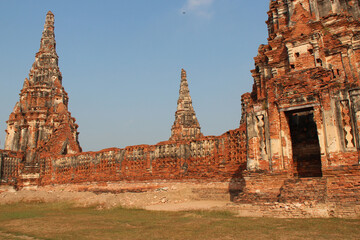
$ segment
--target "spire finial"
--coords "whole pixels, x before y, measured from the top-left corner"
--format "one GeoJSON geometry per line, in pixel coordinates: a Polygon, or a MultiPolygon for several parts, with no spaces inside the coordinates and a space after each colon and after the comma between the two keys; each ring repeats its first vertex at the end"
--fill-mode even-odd
{"type": "Polygon", "coordinates": [[[51,52],[55,51],[55,47],[56,45],[55,41],[54,26],[54,14],[50,11],[48,11],[45,21],[44,28],[42,35],[40,47],[40,51],[51,52]]]}
{"type": "Polygon", "coordinates": [[[181,69],[181,79],[186,79],[187,77],[186,71],[183,69],[181,69]]]}
{"type": "Polygon", "coordinates": [[[36,54],[35,61],[30,71],[29,78],[29,83],[40,82],[46,82],[50,84],[54,84],[54,79],[58,79],[61,82],[62,77],[58,66],[58,56],[56,52],[56,45],[54,29],[54,15],[50,10],[46,15],[45,23],[40,42],[40,49],[36,54]],[[49,73],[44,77],[44,72],[49,73]]]}
{"type": "Polygon", "coordinates": [[[51,11],[47,11],[49,12],[47,13],[44,27],[44,30],[46,30],[46,27],[54,27],[54,15],[51,11]]]}

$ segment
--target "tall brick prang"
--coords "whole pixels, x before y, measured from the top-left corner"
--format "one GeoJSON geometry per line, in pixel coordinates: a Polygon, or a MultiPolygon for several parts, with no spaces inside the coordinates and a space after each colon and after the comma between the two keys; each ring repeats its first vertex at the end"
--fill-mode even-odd
{"type": "Polygon", "coordinates": [[[177,105],[177,110],[175,114],[175,120],[171,130],[171,136],[169,140],[189,140],[198,138],[203,136],[200,130],[200,125],[198,121],[192,104],[192,100],[190,96],[186,72],[183,68],[181,71],[181,81],[178,100],[177,105]]]}
{"type": "Polygon", "coordinates": [[[68,96],[62,85],[62,76],[58,64],[58,56],[56,52],[56,46],[54,30],[54,17],[53,13],[49,11],[46,16],[46,19],[38,53],[36,53],[35,60],[29,74],[29,78],[25,79],[20,95],[20,101],[16,103],[13,111],[10,115],[7,124],[5,147],[6,150],[26,152],[26,162],[31,162],[34,157],[34,153],[44,151],[56,154],[64,154],[82,152],[78,140],[78,134],[77,130],[78,126],[68,110],[68,96]]]}

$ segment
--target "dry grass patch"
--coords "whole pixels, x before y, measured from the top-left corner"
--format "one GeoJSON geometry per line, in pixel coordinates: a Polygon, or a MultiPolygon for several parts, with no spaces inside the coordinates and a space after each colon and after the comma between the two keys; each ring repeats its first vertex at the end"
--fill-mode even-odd
{"type": "Polygon", "coordinates": [[[157,212],[134,209],[115,208],[106,210],[98,210],[94,207],[88,208],[81,208],[65,203],[17,203],[19,204],[0,205],[0,240],[3,234],[12,234],[12,236],[32,237],[38,239],[160,239],[290,239],[357,239],[360,234],[360,220],[356,219],[281,219],[259,218],[239,218],[228,212],[200,211],[172,212],[157,212]]]}

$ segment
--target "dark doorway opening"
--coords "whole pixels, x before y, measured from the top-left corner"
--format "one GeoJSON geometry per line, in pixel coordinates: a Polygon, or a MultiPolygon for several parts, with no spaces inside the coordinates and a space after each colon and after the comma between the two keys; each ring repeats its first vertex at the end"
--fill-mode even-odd
{"type": "Polygon", "coordinates": [[[287,112],[292,142],[293,158],[295,174],[300,177],[322,177],[322,172],[320,148],[317,131],[317,127],[314,119],[313,108],[308,108],[292,111],[287,112]]]}

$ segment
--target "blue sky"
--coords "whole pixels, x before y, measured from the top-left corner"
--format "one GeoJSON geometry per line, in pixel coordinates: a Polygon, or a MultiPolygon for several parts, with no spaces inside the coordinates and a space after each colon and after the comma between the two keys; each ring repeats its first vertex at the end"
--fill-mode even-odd
{"type": "Polygon", "coordinates": [[[220,135],[228,130],[238,128],[241,114],[241,95],[252,90],[253,80],[249,71],[254,68],[253,58],[257,55],[258,45],[266,43],[267,31],[266,23],[269,0],[96,0],[63,0],[59,1],[45,0],[1,0],[0,5],[0,27],[1,31],[0,46],[0,140],[3,147],[5,137],[6,121],[19,97],[19,93],[33,63],[35,54],[38,50],[46,13],[50,10],[55,14],[55,31],[59,64],[63,77],[63,85],[69,96],[69,109],[79,125],[80,143],[84,151],[95,151],[110,147],[122,148],[129,145],[152,144],[166,140],[170,137],[178,95],[181,67],[187,71],[191,98],[204,135],[220,135]]]}

